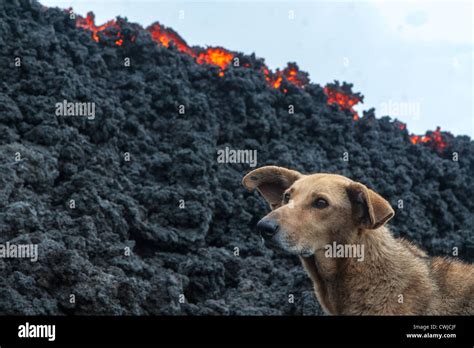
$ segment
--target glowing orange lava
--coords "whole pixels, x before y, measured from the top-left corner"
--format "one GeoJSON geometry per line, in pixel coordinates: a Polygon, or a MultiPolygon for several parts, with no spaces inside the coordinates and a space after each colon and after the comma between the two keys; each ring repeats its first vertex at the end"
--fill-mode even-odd
{"type": "Polygon", "coordinates": [[[305,75],[299,71],[297,66],[293,64],[289,64],[288,67],[283,70],[283,73],[287,80],[294,85],[303,88],[309,83],[309,80],[306,75],[305,75]]]}
{"type": "Polygon", "coordinates": [[[198,64],[206,64],[219,66],[221,69],[225,69],[232,60],[234,56],[229,52],[221,48],[209,48],[199,54],[196,60],[198,64]]]}
{"type": "Polygon", "coordinates": [[[151,34],[153,40],[159,44],[165,47],[169,47],[171,43],[180,51],[188,54],[194,57],[197,55],[195,53],[179,35],[172,30],[160,25],[159,23],[154,23],[145,29],[151,34]]]}
{"type": "MultiPolygon", "coordinates": [[[[214,65],[220,68],[218,77],[224,77],[224,71],[229,65],[234,57],[233,53],[222,48],[218,47],[203,49],[190,47],[175,31],[156,22],[145,29],[136,24],[130,24],[134,30],[140,31],[145,30],[149,32],[153,41],[162,46],[168,48],[172,45],[180,52],[187,54],[194,58],[198,64],[214,65]]],[[[96,42],[100,42],[101,35],[114,40],[115,45],[122,46],[127,40],[133,43],[136,39],[136,35],[123,35],[121,31],[122,19],[111,20],[101,25],[95,25],[95,15],[90,11],[85,18],[77,15],[76,26],[90,31],[92,39],[96,42]]],[[[290,62],[285,69],[272,72],[264,64],[261,70],[268,85],[275,89],[280,89],[284,94],[288,93],[287,85],[282,85],[285,81],[299,88],[305,88],[309,83],[308,73],[300,71],[297,65],[290,62]]],[[[354,109],[355,105],[363,101],[363,95],[352,93],[351,86],[344,83],[342,87],[337,81],[324,87],[328,105],[337,104],[340,110],[349,110],[352,114],[353,120],[358,121],[360,117],[354,109]]],[[[427,132],[424,136],[416,135],[411,135],[409,139],[412,144],[425,143],[441,152],[448,144],[438,126],[434,132],[427,132]]],[[[396,121],[395,126],[402,130],[406,130],[406,124],[396,121]]],[[[242,66],[248,69],[252,68],[251,64],[246,63],[242,66]]]]}
{"type": "Polygon", "coordinates": [[[447,146],[448,145],[443,136],[441,133],[440,127],[437,127],[435,131],[429,132],[428,130],[424,136],[414,135],[410,136],[410,141],[414,144],[423,143],[427,143],[439,150],[444,150],[447,146]]]}
{"type": "MultiPolygon", "coordinates": [[[[175,31],[156,22],[144,29],[149,32],[153,40],[158,44],[167,48],[171,45],[175,47],[181,52],[185,53],[195,58],[197,63],[217,66],[222,70],[217,75],[223,78],[224,74],[222,71],[226,69],[234,57],[234,54],[222,48],[195,49],[189,46],[175,31]]],[[[276,89],[280,89],[284,77],[290,83],[300,88],[304,88],[309,82],[307,73],[300,72],[296,64],[288,64],[288,67],[282,70],[278,70],[274,73],[270,72],[268,68],[264,67],[265,78],[269,85],[276,89]]],[[[93,40],[99,43],[100,39],[99,33],[111,28],[115,29],[115,34],[103,33],[115,38],[114,43],[121,47],[124,43],[125,39],[121,32],[120,25],[114,20],[109,21],[101,25],[96,25],[94,14],[90,11],[85,18],[77,15],[76,26],[90,31],[93,40]]],[[[243,65],[246,68],[252,68],[248,62],[243,65]]],[[[144,30],[141,26],[135,25],[138,30],[144,30]]],[[[130,38],[131,43],[135,41],[136,36],[130,38]]],[[[284,87],[283,92],[287,93],[288,89],[284,87]]]]}
{"type": "MultiPolygon", "coordinates": [[[[92,32],[92,39],[97,42],[99,42],[99,37],[98,33],[110,28],[114,28],[117,29],[118,33],[117,37],[121,37],[120,33],[120,29],[115,20],[111,20],[102,25],[98,26],[95,25],[95,16],[92,12],[88,12],[86,18],[80,17],[82,16],[77,16],[76,22],[76,26],[81,28],[86,29],[92,32]]],[[[124,42],[119,39],[115,42],[120,45],[124,42]]]]}
{"type": "Polygon", "coordinates": [[[357,121],[360,119],[359,115],[353,108],[356,104],[362,101],[358,96],[344,91],[336,86],[334,87],[327,86],[323,89],[328,98],[327,103],[328,105],[337,104],[340,110],[349,110],[353,115],[353,120],[357,121]]]}
{"type": "MultiPolygon", "coordinates": [[[[269,85],[276,89],[280,88],[283,81],[283,76],[289,82],[294,85],[298,87],[303,88],[309,83],[309,78],[307,77],[307,73],[300,72],[296,64],[290,64],[282,71],[278,70],[274,73],[272,72],[265,66],[262,68],[265,78],[269,85]]],[[[282,92],[287,93],[288,89],[284,88],[282,92]]]]}

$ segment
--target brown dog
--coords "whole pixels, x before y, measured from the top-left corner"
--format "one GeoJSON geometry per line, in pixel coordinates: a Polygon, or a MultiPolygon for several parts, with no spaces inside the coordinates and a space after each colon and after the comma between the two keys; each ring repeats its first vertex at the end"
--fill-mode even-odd
{"type": "Polygon", "coordinates": [[[325,312],[336,315],[355,315],[359,314],[376,315],[449,315],[474,314],[474,266],[441,257],[430,258],[421,250],[406,240],[394,238],[384,224],[394,216],[394,211],[386,200],[365,186],[340,175],[328,174],[304,175],[296,171],[274,166],[267,166],[252,171],[243,178],[243,185],[250,191],[257,189],[270,205],[272,212],[258,222],[257,227],[267,245],[298,255],[313,282],[316,295],[325,312]]]}

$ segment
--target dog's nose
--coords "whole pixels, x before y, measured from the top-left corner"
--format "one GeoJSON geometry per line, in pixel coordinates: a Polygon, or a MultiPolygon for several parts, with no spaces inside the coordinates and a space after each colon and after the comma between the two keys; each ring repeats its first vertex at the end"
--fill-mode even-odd
{"type": "Polygon", "coordinates": [[[273,219],[263,218],[257,224],[257,229],[263,238],[268,239],[274,236],[277,232],[279,228],[279,225],[273,219]]]}

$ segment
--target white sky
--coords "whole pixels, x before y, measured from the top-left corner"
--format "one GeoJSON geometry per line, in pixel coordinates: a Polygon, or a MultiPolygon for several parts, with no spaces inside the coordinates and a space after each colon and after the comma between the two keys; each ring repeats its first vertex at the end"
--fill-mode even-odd
{"type": "Polygon", "coordinates": [[[354,91],[360,91],[366,98],[359,110],[375,107],[377,116],[391,115],[406,123],[410,132],[421,134],[438,126],[453,133],[474,136],[474,106],[473,79],[474,49],[473,2],[452,0],[440,1],[257,1],[177,1],[129,0],[39,0],[45,6],[72,7],[80,15],[92,10],[96,15],[96,23],[101,23],[120,15],[145,26],[157,21],[176,30],[190,45],[219,46],[264,58],[271,68],[284,67],[288,61],[296,61],[301,69],[309,72],[312,81],[323,85],[335,79],[354,83],[354,91]],[[293,11],[295,19],[289,19],[289,11],[293,11]],[[180,11],[184,11],[184,19],[179,18],[180,11]]]}

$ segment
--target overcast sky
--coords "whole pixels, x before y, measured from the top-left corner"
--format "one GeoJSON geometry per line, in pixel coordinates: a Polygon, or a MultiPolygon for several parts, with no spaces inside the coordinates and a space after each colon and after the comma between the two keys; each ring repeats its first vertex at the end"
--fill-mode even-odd
{"type": "Polygon", "coordinates": [[[410,132],[421,134],[438,126],[453,133],[474,136],[473,68],[474,62],[473,23],[473,3],[469,1],[363,1],[205,1],[99,0],[39,0],[44,5],[65,8],[72,6],[77,13],[84,14],[92,10],[96,15],[96,23],[101,23],[120,15],[145,26],[157,21],[176,30],[190,45],[221,46],[248,54],[255,52],[258,57],[262,57],[271,68],[284,67],[288,61],[296,61],[301,69],[309,72],[312,81],[323,85],[336,79],[353,83],[355,91],[360,91],[366,98],[359,110],[375,107],[377,116],[389,115],[407,123],[410,132]],[[179,17],[183,10],[185,19],[179,17]]]}

